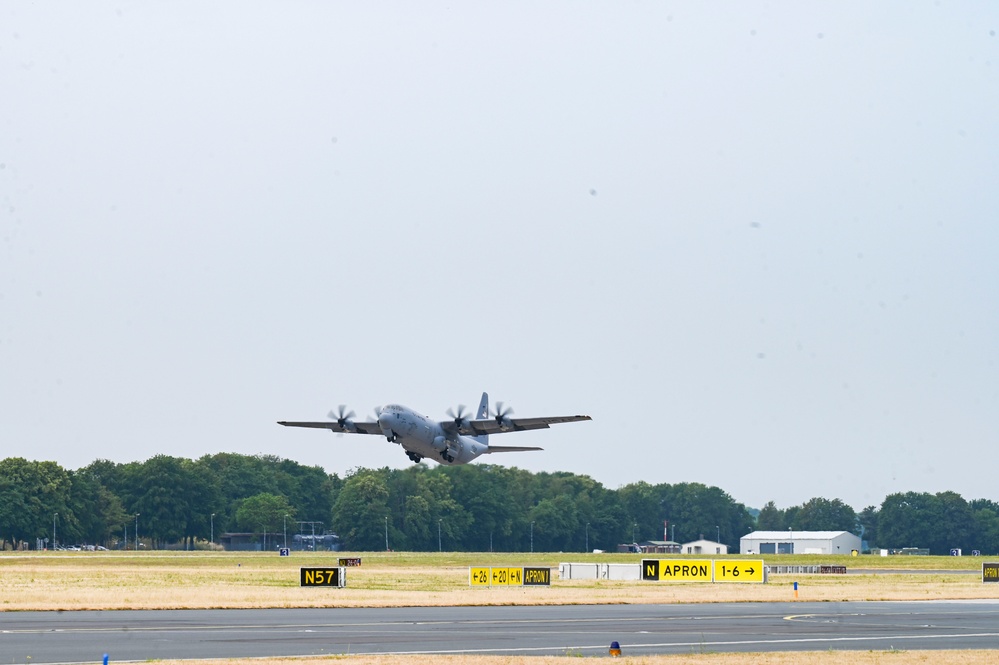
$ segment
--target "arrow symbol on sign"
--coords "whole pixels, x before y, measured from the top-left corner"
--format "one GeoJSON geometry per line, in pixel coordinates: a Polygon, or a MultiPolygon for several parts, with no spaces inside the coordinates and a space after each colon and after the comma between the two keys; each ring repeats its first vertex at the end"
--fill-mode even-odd
{"type": "Polygon", "coordinates": [[[754,568],[750,568],[746,571],[751,575],[753,575],[755,573],[755,569],[754,568]]]}

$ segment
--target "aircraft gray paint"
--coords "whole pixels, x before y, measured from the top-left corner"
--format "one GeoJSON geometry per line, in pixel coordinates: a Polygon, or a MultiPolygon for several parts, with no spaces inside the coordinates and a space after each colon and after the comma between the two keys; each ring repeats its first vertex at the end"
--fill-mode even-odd
{"type": "Polygon", "coordinates": [[[448,409],[451,420],[435,421],[409,408],[395,404],[375,409],[377,420],[373,422],[359,422],[352,420],[355,414],[340,404],[338,412],[330,411],[329,416],[333,421],[305,422],[278,421],[285,426],[330,429],[337,433],[352,433],[382,435],[390,442],[400,444],[414,463],[428,457],[443,464],[465,464],[484,454],[543,450],[538,447],[516,446],[495,446],[488,443],[488,436],[492,434],[548,428],[553,424],[591,420],[589,416],[582,415],[555,417],[523,418],[511,419],[512,409],[503,409],[503,402],[498,402],[496,411],[490,414],[487,393],[483,392],[474,419],[466,418],[464,405],[459,405],[456,413],[448,409]]]}

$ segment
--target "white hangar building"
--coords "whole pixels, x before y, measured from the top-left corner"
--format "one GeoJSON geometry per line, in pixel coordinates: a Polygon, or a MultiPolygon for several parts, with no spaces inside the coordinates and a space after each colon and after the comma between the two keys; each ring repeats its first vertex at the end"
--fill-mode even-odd
{"type": "Polygon", "coordinates": [[[680,547],[679,552],[683,554],[693,554],[728,555],[728,549],[726,545],[713,541],[707,540],[703,539],[682,544],[680,547]]]}
{"type": "Polygon", "coordinates": [[[861,538],[846,531],[789,531],[756,531],[748,534],[740,539],[740,554],[851,554],[853,550],[861,551],[861,538]]]}

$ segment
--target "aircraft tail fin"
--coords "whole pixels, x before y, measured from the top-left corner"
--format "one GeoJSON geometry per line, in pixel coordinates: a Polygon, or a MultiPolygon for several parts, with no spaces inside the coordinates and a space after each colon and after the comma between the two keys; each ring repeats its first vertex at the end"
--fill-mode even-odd
{"type": "MultiPolygon", "coordinates": [[[[480,420],[489,418],[489,400],[487,392],[483,392],[475,417],[480,420]]],[[[488,446],[488,435],[486,434],[473,437],[475,441],[488,446]]]]}

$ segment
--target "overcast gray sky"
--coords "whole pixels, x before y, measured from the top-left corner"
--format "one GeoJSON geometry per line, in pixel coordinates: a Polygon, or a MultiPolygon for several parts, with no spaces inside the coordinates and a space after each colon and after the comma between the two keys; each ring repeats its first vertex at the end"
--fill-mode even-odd
{"type": "Polygon", "coordinates": [[[399,402],[436,418],[459,403],[473,406],[484,389],[523,416],[589,414],[594,421],[493,438],[499,444],[544,446],[545,452],[482,458],[486,462],[589,475],[612,489],[634,481],[715,484],[748,505],[797,505],[813,497],[840,498],[858,510],[896,491],[945,491],[996,500],[995,459],[999,429],[999,5],[989,2],[545,3],[19,2],[0,3],[0,458],[19,456],[79,468],[96,459],[139,462],[159,453],[191,458],[224,451],[278,455],[343,475],[353,467],[408,466],[403,451],[380,438],[281,428],[274,421],[319,419],[341,402],[367,417],[376,405],[399,402]]]}

